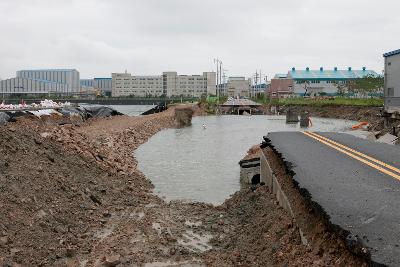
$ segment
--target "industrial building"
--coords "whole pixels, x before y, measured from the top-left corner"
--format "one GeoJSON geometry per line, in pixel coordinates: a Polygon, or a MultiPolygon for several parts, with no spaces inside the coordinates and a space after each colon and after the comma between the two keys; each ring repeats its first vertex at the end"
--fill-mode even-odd
{"type": "Polygon", "coordinates": [[[16,77],[17,78],[11,78],[4,80],[0,81],[0,94],[6,94],[10,95],[14,94],[47,94],[51,93],[62,94],[66,94],[70,91],[68,85],[63,83],[59,83],[50,81],[36,79],[16,77]]]}
{"type": "Polygon", "coordinates": [[[251,80],[250,78],[246,79],[245,77],[229,77],[228,81],[226,85],[226,95],[230,97],[250,97],[252,86],[251,80]]]}
{"type": "Polygon", "coordinates": [[[179,96],[188,97],[198,97],[209,94],[215,94],[216,88],[216,77],[215,72],[204,72],[203,75],[178,75],[177,72],[165,72],[161,75],[147,76],[142,76],[132,75],[126,72],[124,73],[112,73],[112,96],[115,97],[125,96],[148,97],[156,97],[160,96],[175,97],[179,96]]]}
{"type": "Polygon", "coordinates": [[[40,69],[38,70],[23,70],[17,71],[16,78],[25,78],[29,79],[45,81],[54,82],[62,84],[66,84],[68,88],[68,93],[72,94],[80,91],[80,76],[79,72],[75,69],[40,69]]]}
{"type": "Polygon", "coordinates": [[[80,84],[81,88],[84,87],[92,88],[93,86],[93,79],[80,79],[80,84]]]}
{"type": "MultiPolygon", "coordinates": [[[[252,86],[251,78],[246,79],[244,76],[231,76],[230,78],[229,76],[227,81],[218,85],[218,91],[220,95],[231,97],[249,97],[254,93],[256,89],[255,86],[252,86]]],[[[257,90],[259,89],[261,88],[257,88],[257,90]]]]}
{"type": "Polygon", "coordinates": [[[96,78],[92,79],[80,79],[80,84],[82,91],[94,90],[95,91],[99,92],[99,94],[106,96],[111,96],[112,88],[112,78],[96,78]]]}
{"type": "Polygon", "coordinates": [[[271,84],[270,81],[266,81],[266,82],[259,84],[254,85],[253,83],[252,88],[252,90],[254,94],[254,95],[261,94],[265,94],[269,89],[271,84]]]}
{"type": "Polygon", "coordinates": [[[336,67],[332,70],[326,70],[322,67],[318,70],[310,70],[308,67],[304,70],[297,70],[294,68],[286,74],[280,74],[271,79],[271,87],[269,92],[272,97],[287,96],[293,95],[302,96],[306,95],[315,96],[322,94],[329,95],[337,95],[339,86],[346,90],[346,85],[348,81],[365,77],[369,75],[377,76],[378,74],[374,71],[368,70],[364,67],[360,70],[354,70],[350,67],[346,70],[339,70],[336,67]]]}
{"type": "Polygon", "coordinates": [[[400,110],[400,49],[383,54],[385,63],[384,70],[385,77],[384,88],[384,102],[385,110],[387,111],[400,110]]]}
{"type": "Polygon", "coordinates": [[[288,74],[276,74],[272,80],[271,78],[271,82],[270,87],[268,91],[269,97],[274,98],[284,98],[293,95],[293,79],[289,78],[288,79],[288,74]]]}

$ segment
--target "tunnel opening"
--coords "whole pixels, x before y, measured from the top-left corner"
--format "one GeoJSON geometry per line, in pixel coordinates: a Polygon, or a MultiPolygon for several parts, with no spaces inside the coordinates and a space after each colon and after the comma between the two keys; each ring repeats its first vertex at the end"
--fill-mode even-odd
{"type": "Polygon", "coordinates": [[[260,174],[257,174],[253,176],[251,180],[251,184],[254,185],[259,184],[260,182],[260,174]]]}
{"type": "Polygon", "coordinates": [[[249,109],[241,109],[238,111],[239,115],[250,114],[251,114],[251,110],[249,109]]]}

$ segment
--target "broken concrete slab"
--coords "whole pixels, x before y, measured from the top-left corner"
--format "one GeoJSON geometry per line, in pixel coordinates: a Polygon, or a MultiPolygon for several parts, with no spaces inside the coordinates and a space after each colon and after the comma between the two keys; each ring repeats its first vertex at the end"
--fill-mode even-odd
{"type": "Polygon", "coordinates": [[[390,144],[392,145],[396,144],[396,143],[398,139],[398,137],[388,133],[386,133],[386,134],[377,139],[377,142],[390,144]]]}
{"type": "Polygon", "coordinates": [[[5,124],[9,121],[10,117],[9,115],[3,112],[0,112],[0,125],[4,125],[5,124]]]}

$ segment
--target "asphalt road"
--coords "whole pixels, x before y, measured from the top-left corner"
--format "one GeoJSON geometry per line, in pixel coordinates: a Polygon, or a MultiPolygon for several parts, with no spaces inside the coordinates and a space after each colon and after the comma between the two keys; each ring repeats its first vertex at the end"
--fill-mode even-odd
{"type": "Polygon", "coordinates": [[[369,248],[374,262],[391,266],[400,266],[400,174],[396,168],[400,169],[400,147],[396,146],[373,142],[343,133],[315,133],[321,136],[297,132],[281,132],[268,134],[271,144],[282,154],[285,159],[293,164],[294,178],[298,183],[300,187],[305,189],[311,194],[312,200],[318,203],[330,217],[331,223],[335,224],[348,231],[361,240],[362,244],[369,248]],[[328,138],[336,143],[329,142],[323,137],[328,138]],[[342,145],[354,150],[351,151],[340,145],[342,145]],[[384,162],[391,166],[383,166],[384,162]]]}

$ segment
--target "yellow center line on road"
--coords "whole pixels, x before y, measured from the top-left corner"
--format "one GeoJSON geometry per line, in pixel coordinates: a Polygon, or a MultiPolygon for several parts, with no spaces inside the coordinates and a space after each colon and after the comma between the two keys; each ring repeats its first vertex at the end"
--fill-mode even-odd
{"type": "Polygon", "coordinates": [[[313,132],[308,132],[308,131],[306,132],[316,137],[321,139],[339,147],[349,151],[362,157],[378,164],[386,168],[396,172],[400,174],[400,169],[397,168],[379,160],[364,154],[358,151],[339,143],[334,141],[330,139],[313,132]]]}
{"type": "Polygon", "coordinates": [[[400,180],[400,175],[399,175],[381,167],[366,160],[341,148],[330,143],[307,132],[302,132],[303,134],[312,138],[330,147],[359,161],[377,170],[394,178],[398,180],[400,180]]]}

